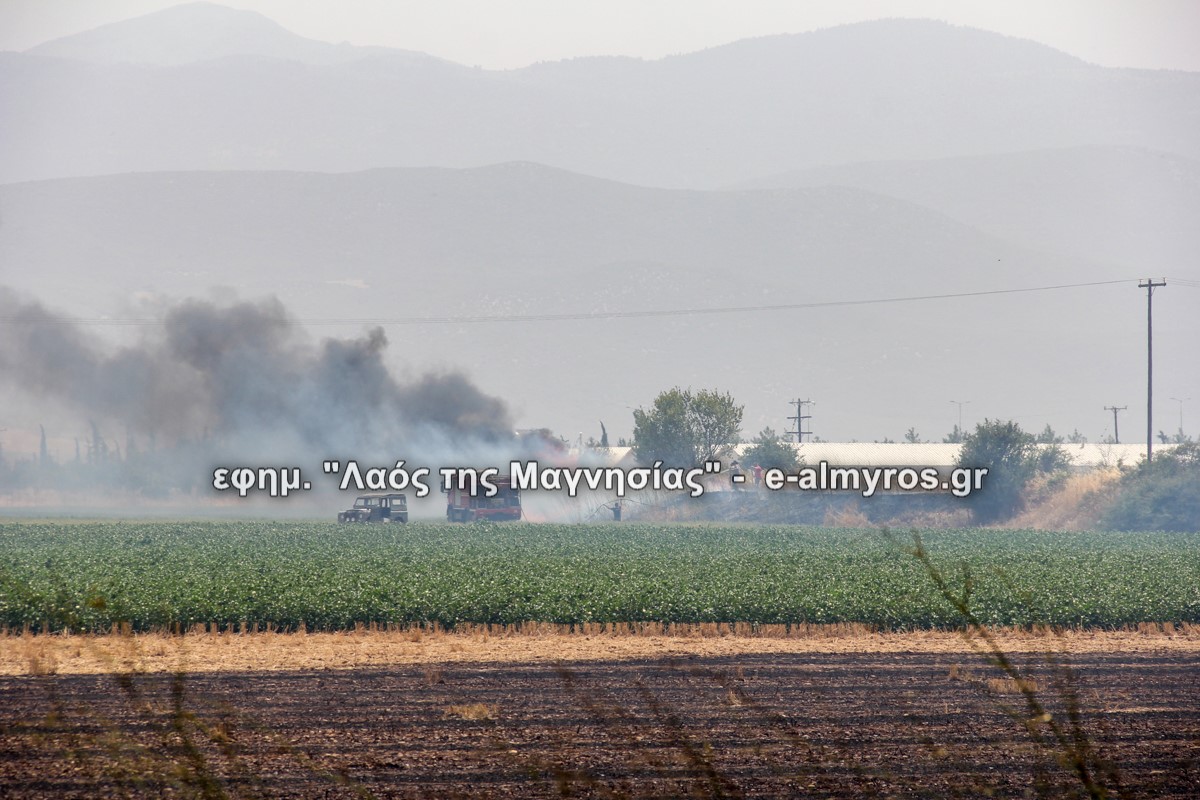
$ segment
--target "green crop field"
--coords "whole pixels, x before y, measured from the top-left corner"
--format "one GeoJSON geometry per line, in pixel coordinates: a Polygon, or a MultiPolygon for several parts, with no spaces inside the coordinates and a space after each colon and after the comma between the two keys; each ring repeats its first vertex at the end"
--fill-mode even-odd
{"type": "MultiPolygon", "coordinates": [[[[923,567],[904,547],[912,544],[912,533],[786,527],[595,525],[458,525],[431,524],[360,526],[255,522],[99,523],[17,523],[0,525],[0,625],[9,629],[100,631],[125,622],[140,630],[198,623],[341,629],[360,623],[477,623],[627,621],[794,623],[860,622],[891,629],[951,626],[960,622],[923,567]]],[[[959,584],[967,564],[975,586],[972,604],[980,618],[989,623],[1118,626],[1146,621],[1200,622],[1200,534],[941,531],[922,534],[935,563],[959,584]]]]}

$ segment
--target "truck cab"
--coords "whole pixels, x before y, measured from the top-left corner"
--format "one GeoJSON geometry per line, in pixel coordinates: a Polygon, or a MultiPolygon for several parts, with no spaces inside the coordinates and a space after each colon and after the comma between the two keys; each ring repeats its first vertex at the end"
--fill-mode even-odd
{"type": "Polygon", "coordinates": [[[512,487],[509,479],[497,477],[492,480],[498,491],[492,496],[487,498],[484,488],[466,480],[457,483],[452,480],[443,483],[442,491],[447,495],[447,520],[451,522],[469,522],[479,520],[502,521],[519,521],[522,515],[520,491],[512,487]]]}

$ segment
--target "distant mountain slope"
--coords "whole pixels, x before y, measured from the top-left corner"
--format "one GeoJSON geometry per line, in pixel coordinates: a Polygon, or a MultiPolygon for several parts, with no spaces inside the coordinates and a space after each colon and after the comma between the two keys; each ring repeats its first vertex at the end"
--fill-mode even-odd
{"type": "Polygon", "coordinates": [[[810,188],[826,186],[853,187],[910,201],[936,210],[1006,239],[1104,262],[1124,264],[1157,273],[1193,269],[1200,246],[1200,162],[1168,154],[1133,148],[1107,147],[1076,148],[925,161],[863,163],[793,172],[738,184],[739,188],[810,188]]]}
{"type": "MultiPolygon", "coordinates": [[[[618,313],[871,299],[1020,287],[1127,277],[1077,259],[1025,250],[918,205],[848,188],[705,192],[640,188],[520,162],[477,169],[376,170],[342,175],[231,172],[127,175],[0,186],[0,281],[83,318],[152,316],[164,296],[278,297],[317,334],[358,334],[369,319],[618,313]]],[[[520,422],[570,431],[583,420],[600,419],[626,434],[630,410],[671,385],[721,386],[748,404],[747,433],[769,424],[782,430],[787,398],[800,391],[821,398],[819,431],[824,438],[900,436],[912,424],[928,436],[950,430],[952,396],[987,397],[969,410],[981,416],[1036,414],[1028,425],[1079,426],[1063,410],[1133,401],[1144,388],[1143,372],[1090,365],[1142,363],[1145,304],[1132,284],[1122,287],[906,303],[664,317],[386,325],[396,359],[409,366],[452,365],[468,369],[485,389],[512,400],[520,422]]],[[[1180,317],[1181,293],[1161,292],[1156,301],[1156,368],[1182,376],[1180,347],[1200,336],[1200,317],[1180,317]]],[[[100,328],[98,335],[130,334],[130,328],[100,328]]]]}
{"type": "MultiPolygon", "coordinates": [[[[347,171],[389,166],[469,166],[524,159],[627,182],[676,187],[708,188],[782,171],[869,160],[907,160],[1086,145],[1136,146],[1200,159],[1200,74],[1104,69],[1023,40],[927,21],[887,20],[803,34],[756,39],[662,60],[582,59],[505,72],[473,70],[428,58],[398,57],[375,51],[356,59],[288,54],[311,46],[277,31],[266,37],[257,18],[241,34],[191,48],[189,60],[211,51],[215,58],[169,67],[109,63],[106,53],[138,50],[139,45],[96,45],[98,64],[50,58],[43,54],[0,54],[0,141],[0,182],[145,170],[268,169],[347,171]]],[[[151,17],[127,32],[142,44],[172,39],[151,17]]]]}
{"type": "Polygon", "coordinates": [[[33,55],[84,61],[96,64],[133,64],[174,66],[240,55],[295,61],[310,64],[327,64],[359,59],[371,54],[403,54],[423,58],[432,57],[400,50],[326,43],[298,36],[261,14],[205,2],[194,2],[180,5],[43,43],[26,51],[33,55]]]}
{"type": "Polygon", "coordinates": [[[359,280],[376,287],[400,283],[438,299],[463,297],[462,284],[515,297],[536,295],[561,284],[572,308],[591,309],[612,287],[597,287],[586,296],[573,296],[568,285],[575,277],[630,265],[659,265],[673,280],[660,296],[631,297],[640,306],[751,300],[779,290],[828,293],[851,279],[881,295],[964,289],[985,283],[1021,282],[1046,273],[1063,280],[1088,278],[1094,267],[1076,258],[1031,256],[942,215],[907,202],[842,187],[779,191],[707,192],[645,188],[591,178],[529,163],[512,163],[476,169],[390,169],[348,174],[220,172],[137,174],[0,186],[0,282],[36,280],[48,286],[97,282],[84,296],[113,290],[202,291],[208,285],[235,285],[256,291],[287,290],[292,283],[359,280]],[[719,296],[707,294],[697,277],[738,276],[719,296]]]}

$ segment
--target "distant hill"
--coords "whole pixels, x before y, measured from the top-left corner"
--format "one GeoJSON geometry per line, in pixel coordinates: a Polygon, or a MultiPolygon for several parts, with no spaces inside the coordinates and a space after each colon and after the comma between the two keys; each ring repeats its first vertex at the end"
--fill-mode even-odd
{"type": "Polygon", "coordinates": [[[391,51],[328,45],[296,37],[257,15],[202,5],[177,8],[44,45],[26,54],[0,53],[0,141],[0,182],[137,171],[214,169],[350,171],[390,166],[472,166],[523,159],[631,183],[705,189],[784,171],[872,160],[910,160],[1093,145],[1140,147],[1200,160],[1200,73],[1104,69],[1030,42],[926,20],[884,20],[795,35],[765,37],[654,61],[588,58],[497,73],[391,51]]]}
{"type": "Polygon", "coordinates": [[[1073,254],[1093,260],[1164,273],[1194,269],[1200,245],[1200,161],[1137,148],[1113,147],[1079,147],[1064,149],[908,162],[871,162],[792,172],[738,184],[739,188],[807,188],[840,186],[858,188],[920,204],[1004,238],[1034,247],[1073,254]]]}
{"type": "Polygon", "coordinates": [[[83,61],[95,64],[130,64],[174,66],[235,56],[253,56],[312,64],[329,64],[364,58],[370,55],[406,55],[428,59],[433,57],[400,50],[327,43],[298,36],[266,17],[253,11],[235,9],[208,2],[194,2],[180,5],[43,43],[25,52],[33,55],[83,61]]]}
{"type": "MultiPolygon", "coordinates": [[[[1087,425],[1065,413],[1144,392],[1142,372],[1097,368],[1110,363],[1138,364],[1144,352],[1144,305],[1134,284],[1071,291],[760,312],[520,322],[410,324],[398,318],[578,315],[868,300],[1128,277],[1077,258],[1027,250],[915,204],[848,187],[702,192],[635,187],[521,162],[476,169],[389,169],[337,175],[274,172],[164,173],[34,182],[0,187],[0,280],[81,318],[153,316],[165,297],[280,297],[314,335],[360,333],[369,320],[384,320],[396,360],[410,367],[452,365],[468,369],[483,388],[511,400],[521,423],[569,431],[582,420],[604,419],[618,435],[627,434],[631,410],[670,385],[727,387],[747,406],[747,434],[768,423],[782,430],[786,399],[798,392],[817,396],[821,436],[901,436],[910,425],[939,438],[952,427],[950,399],[988,398],[968,410],[979,416],[1036,414],[1022,424],[1087,425]]],[[[1182,293],[1159,292],[1156,366],[1167,376],[1200,332],[1182,293]]],[[[138,328],[99,328],[98,335],[137,333],[138,328]]]]}
{"type": "MultiPolygon", "coordinates": [[[[851,280],[881,295],[963,290],[985,281],[1019,283],[1049,273],[1062,280],[1086,280],[1095,268],[1083,260],[1060,256],[1033,256],[939,213],[870,192],[839,187],[776,191],[704,192],[637,187],[521,162],[464,170],[432,168],[375,170],[350,174],[222,172],[158,173],[35,182],[0,187],[0,261],[4,283],[41,282],[46,288],[97,281],[80,294],[90,298],[115,289],[201,292],[209,285],[236,286],[245,291],[289,291],[293,284],[360,281],[375,287],[411,282],[405,294],[419,291],[455,307],[477,308],[481,292],[511,299],[543,297],[557,286],[567,310],[603,307],[606,296],[628,308],[759,301],[778,292],[829,295],[851,280]],[[628,267],[627,279],[643,282],[659,271],[667,281],[659,290],[617,294],[612,278],[628,267]],[[581,295],[570,283],[585,275],[602,282],[581,295]],[[713,294],[705,282],[729,284],[713,294]],[[953,264],[959,269],[948,275],[938,264],[953,264]]],[[[386,315],[394,303],[372,291],[374,314],[386,315]]]]}

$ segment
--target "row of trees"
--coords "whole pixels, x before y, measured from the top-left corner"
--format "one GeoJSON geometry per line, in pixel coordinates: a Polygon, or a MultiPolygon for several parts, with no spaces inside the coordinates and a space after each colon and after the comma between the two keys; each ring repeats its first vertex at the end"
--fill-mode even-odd
{"type": "Polygon", "coordinates": [[[207,451],[203,442],[181,441],[166,447],[156,446],[151,449],[138,448],[128,441],[123,449],[116,441],[107,442],[100,436],[77,441],[73,457],[61,460],[51,457],[43,432],[39,453],[21,456],[0,450],[0,492],[40,489],[64,491],[101,491],[120,490],[136,492],[149,497],[165,497],[173,490],[189,492],[204,488],[211,477],[211,461],[204,455],[207,451]]]}
{"type": "MultiPolygon", "coordinates": [[[[1076,429],[1070,434],[1065,437],[1058,435],[1048,423],[1041,433],[1034,435],[1034,442],[1038,444],[1061,444],[1065,443],[1078,444],[1088,444],[1088,438],[1076,429]]],[[[950,434],[943,438],[941,442],[959,444],[964,443],[968,434],[956,424],[950,434]]],[[[904,437],[906,442],[919,443],[923,441],[915,429],[910,427],[904,437]]],[[[1111,444],[1116,442],[1110,438],[1103,443],[1111,444]]]]}
{"type": "MultiPolygon", "coordinates": [[[[1041,432],[1035,435],[1035,442],[1041,444],[1087,444],[1090,439],[1076,429],[1065,437],[1056,433],[1048,423],[1041,432]]],[[[1184,444],[1193,441],[1191,437],[1187,435],[1181,430],[1174,434],[1168,434],[1161,430],[1156,436],[1160,443],[1167,444],[1184,444]]],[[[942,439],[942,443],[964,443],[967,432],[955,425],[951,433],[942,439]]],[[[911,443],[920,443],[924,441],[914,427],[910,427],[903,437],[905,441],[911,443]]],[[[1100,444],[1117,444],[1115,438],[1110,435],[1101,439],[1100,444]]]]}
{"type": "MultiPolygon", "coordinates": [[[[676,466],[692,466],[714,458],[722,445],[741,441],[741,424],[744,407],[736,403],[730,394],[712,390],[694,391],[675,387],[659,394],[648,409],[639,408],[634,413],[634,444],[642,460],[661,460],[666,464],[676,466]]],[[[773,463],[783,456],[782,437],[768,426],[754,440],[756,462],[766,466],[766,461],[773,463]]],[[[1077,430],[1065,436],[1059,435],[1048,423],[1038,434],[1021,433],[1030,445],[1087,444],[1088,438],[1077,430]]],[[[972,434],[955,425],[952,431],[942,439],[943,443],[965,444],[972,434]]],[[[910,427],[902,439],[910,444],[927,442],[914,427],[910,427]]],[[[1160,432],[1159,439],[1164,443],[1185,443],[1192,440],[1181,433],[1171,437],[1160,432]]],[[[601,441],[589,440],[589,445],[608,446],[607,435],[604,431],[601,441]]],[[[992,421],[986,420],[976,430],[976,436],[980,427],[990,428],[992,421]]],[[[885,443],[894,441],[884,438],[885,443]]]]}
{"type": "MultiPolygon", "coordinates": [[[[1083,441],[1077,432],[1067,437],[1058,436],[1048,424],[1039,434],[1026,433],[1016,422],[986,419],[968,433],[957,429],[945,440],[963,444],[956,467],[989,469],[983,489],[966,497],[974,521],[985,524],[1005,520],[1023,509],[1030,482],[1038,477],[1064,472],[1071,460],[1061,445],[1083,441]]],[[[694,391],[677,387],[660,393],[649,408],[634,411],[634,446],[640,462],[689,467],[722,457],[724,447],[741,441],[742,406],[737,404],[729,393],[708,390],[694,391]]],[[[1109,520],[1114,527],[1149,526],[1192,531],[1200,526],[1200,446],[1186,443],[1173,454],[1160,456],[1152,465],[1142,465],[1126,479],[1131,497],[1109,520]]],[[[775,431],[765,427],[742,454],[745,463],[792,471],[799,466],[796,450],[775,431]]],[[[921,441],[914,430],[910,430],[907,441],[921,441]]]]}

